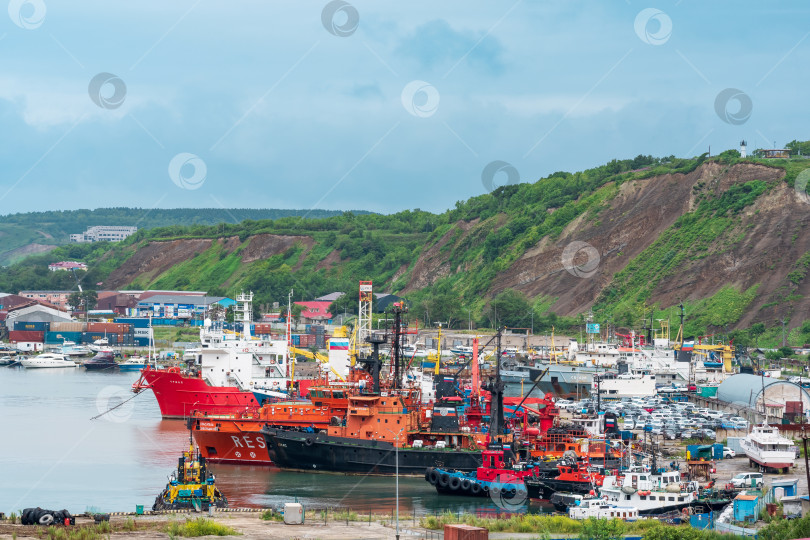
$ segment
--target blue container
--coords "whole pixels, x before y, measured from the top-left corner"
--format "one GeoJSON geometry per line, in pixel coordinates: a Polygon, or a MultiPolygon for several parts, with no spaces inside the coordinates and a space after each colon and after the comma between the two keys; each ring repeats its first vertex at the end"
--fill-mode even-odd
{"type": "Polygon", "coordinates": [[[713,458],[717,460],[722,460],[723,458],[723,444],[721,443],[717,443],[713,444],[713,458]]]}
{"type": "Polygon", "coordinates": [[[108,340],[109,344],[113,345],[119,343],[118,334],[112,333],[86,332],[81,335],[81,343],[87,344],[91,344],[97,340],[105,338],[108,340]]]}
{"type": "Polygon", "coordinates": [[[134,337],[133,340],[134,345],[144,347],[149,346],[149,341],[150,341],[148,337],[134,337]]]}
{"type": "Polygon", "coordinates": [[[45,332],[49,331],[50,327],[50,322],[41,322],[15,321],[13,330],[18,331],[40,331],[45,332]]]}
{"type": "Polygon", "coordinates": [[[44,333],[45,344],[53,345],[54,344],[61,345],[65,341],[72,341],[78,343],[81,341],[82,336],[82,332],[49,332],[44,333]]]}
{"type": "Polygon", "coordinates": [[[117,318],[113,320],[117,323],[130,324],[134,328],[149,328],[149,318],[117,318]]]}

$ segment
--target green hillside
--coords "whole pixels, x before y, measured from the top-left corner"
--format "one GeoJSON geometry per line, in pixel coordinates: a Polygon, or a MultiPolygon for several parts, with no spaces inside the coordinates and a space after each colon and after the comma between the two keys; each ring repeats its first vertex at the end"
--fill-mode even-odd
{"type": "Polygon", "coordinates": [[[740,159],[735,150],[716,157],[685,159],[640,156],[576,173],[558,172],[536,182],[502,187],[493,192],[456,203],[454,208],[438,215],[416,210],[387,215],[346,213],[320,218],[285,217],[229,223],[162,226],[140,231],[121,245],[64,245],[47,254],[30,257],[0,272],[0,290],[75,287],[73,276],[47,272],[46,263],[65,259],[85,261],[91,268],[80,276],[85,287],[185,289],[206,290],[213,294],[232,295],[243,289],[255,291],[258,305],[285,300],[292,289],[295,299],[308,299],[334,291],[346,291],[350,300],[335,308],[353,310],[358,280],[373,279],[376,290],[406,295],[415,317],[466,327],[469,318],[481,326],[534,327],[537,332],[555,326],[577,331],[587,311],[593,311],[595,320],[614,327],[640,329],[648,318],[676,321],[678,302],[687,306],[687,334],[736,333],[739,342],[752,337],[743,331],[756,322],[765,325],[761,340],[776,340],[775,320],[788,318],[790,341],[810,340],[810,324],[804,325],[805,301],[810,302],[810,283],[804,284],[810,254],[810,237],[798,221],[784,223],[785,204],[800,205],[791,189],[797,175],[810,165],[805,159],[778,160],[740,159]],[[587,280],[561,268],[560,251],[574,239],[600,246],[599,275],[587,280]],[[656,215],[659,208],[670,208],[663,217],[656,215]]]}
{"type": "Polygon", "coordinates": [[[106,225],[137,226],[145,229],[175,225],[212,225],[228,221],[252,219],[276,219],[284,217],[308,215],[313,218],[322,218],[340,214],[340,211],[314,210],[255,209],[228,209],[218,208],[196,209],[148,209],[123,207],[89,210],[51,211],[8,214],[0,217],[0,265],[6,265],[21,259],[30,254],[48,250],[55,246],[68,243],[69,235],[84,232],[88,226],[106,225]]]}

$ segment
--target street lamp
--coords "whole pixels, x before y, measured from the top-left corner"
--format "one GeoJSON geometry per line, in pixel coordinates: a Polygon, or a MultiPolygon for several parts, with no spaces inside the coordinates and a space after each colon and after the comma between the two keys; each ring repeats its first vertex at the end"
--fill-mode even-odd
{"type": "Polygon", "coordinates": [[[404,428],[401,428],[398,433],[397,439],[394,444],[395,444],[395,494],[396,516],[396,531],[395,536],[396,540],[399,540],[400,537],[399,532],[399,496],[398,457],[398,443],[404,428]]]}

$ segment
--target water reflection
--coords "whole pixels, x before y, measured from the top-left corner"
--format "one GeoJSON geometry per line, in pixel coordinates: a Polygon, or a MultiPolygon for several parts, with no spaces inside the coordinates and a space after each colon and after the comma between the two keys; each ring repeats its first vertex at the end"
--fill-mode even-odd
{"type": "MultiPolygon", "coordinates": [[[[82,512],[90,508],[106,511],[133,511],[136,504],[151,505],[177,463],[177,458],[188,446],[189,434],[183,421],[161,420],[157,404],[151,392],[145,392],[96,420],[90,419],[134,396],[129,389],[138,373],[97,373],[76,369],[27,370],[20,368],[0,368],[0,426],[5,436],[0,454],[0,511],[8,513],[30,506],[65,508],[73,512],[82,512]]],[[[314,509],[341,505],[362,512],[388,513],[395,507],[394,478],[282,471],[276,468],[226,465],[213,465],[212,469],[221,488],[233,506],[263,507],[299,500],[314,509]]],[[[439,495],[423,478],[400,477],[400,511],[420,513],[473,511],[498,512],[498,508],[491,500],[439,495]]],[[[524,510],[532,512],[547,511],[545,507],[533,504],[524,510]]]]}

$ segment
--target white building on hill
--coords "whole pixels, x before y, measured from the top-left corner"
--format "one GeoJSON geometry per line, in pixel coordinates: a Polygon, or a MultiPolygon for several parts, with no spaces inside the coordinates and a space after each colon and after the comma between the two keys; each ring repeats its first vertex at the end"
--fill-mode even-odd
{"type": "Polygon", "coordinates": [[[133,226],[95,226],[87,228],[84,233],[74,234],[70,234],[70,241],[80,243],[103,241],[117,242],[123,240],[137,231],[137,227],[133,226]]]}

